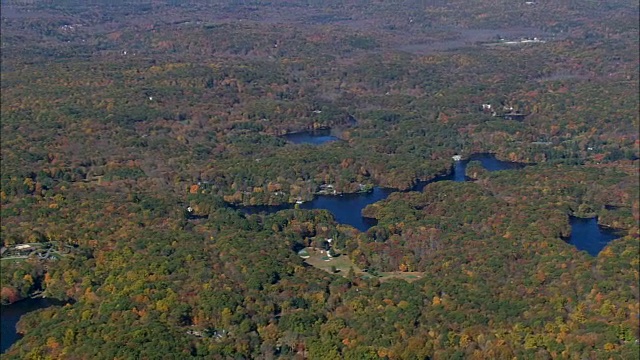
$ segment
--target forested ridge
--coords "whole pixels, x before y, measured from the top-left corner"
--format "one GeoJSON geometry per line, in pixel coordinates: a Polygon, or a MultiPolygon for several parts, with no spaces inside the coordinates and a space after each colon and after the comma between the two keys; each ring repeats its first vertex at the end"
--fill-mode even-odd
{"type": "Polygon", "coordinates": [[[25,336],[2,355],[8,359],[514,359],[630,359],[638,357],[640,249],[638,34],[638,3],[625,0],[607,2],[417,1],[382,2],[334,1],[86,2],[81,1],[2,3],[1,146],[0,239],[10,255],[21,244],[40,244],[55,256],[4,256],[0,262],[3,307],[41,291],[45,296],[71,302],[26,314],[17,326],[25,336]],[[239,210],[248,205],[278,205],[310,200],[328,184],[338,193],[354,193],[378,186],[400,190],[362,210],[378,224],[363,232],[336,221],[329,211],[290,209],[270,214],[247,214],[239,210]],[[594,257],[568,244],[569,216],[593,218],[621,234],[594,257]],[[414,185],[451,172],[453,154],[467,157],[475,153],[492,153],[501,159],[528,164],[523,169],[489,172],[477,162],[469,162],[466,182],[436,181],[415,192],[414,185]],[[354,263],[350,271],[322,271],[297,255],[302,248],[326,247],[329,238],[335,255],[354,263]],[[282,135],[325,128],[341,140],[320,145],[291,143],[282,135]],[[403,273],[421,274],[410,281],[400,280],[403,273]]]}

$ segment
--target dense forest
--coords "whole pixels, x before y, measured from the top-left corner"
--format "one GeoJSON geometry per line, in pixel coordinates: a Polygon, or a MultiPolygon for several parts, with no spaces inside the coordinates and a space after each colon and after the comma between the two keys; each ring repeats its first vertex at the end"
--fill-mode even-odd
{"type": "Polygon", "coordinates": [[[24,336],[2,356],[10,359],[636,359],[640,350],[640,224],[639,7],[636,1],[616,0],[603,3],[574,0],[550,2],[402,0],[389,2],[293,0],[263,1],[45,1],[1,2],[0,182],[1,301],[4,307],[36,294],[69,302],[26,314],[17,325],[24,336]],[[330,211],[293,208],[256,215],[241,211],[246,206],[292,204],[310,200],[329,185],[339,194],[367,191],[376,186],[399,190],[361,212],[378,222],[365,232],[337,222],[330,211]],[[570,216],[593,218],[621,234],[594,257],[567,243],[570,216]],[[466,157],[476,153],[493,153],[500,159],[527,164],[523,169],[491,172],[472,160],[467,167],[468,182],[436,181],[415,192],[414,186],[450,173],[454,154],[466,157]],[[326,249],[331,238],[332,256],[352,266],[347,270],[317,266],[299,256],[301,249],[326,249]],[[284,134],[325,129],[340,140],[318,145],[292,143],[284,134]],[[48,254],[23,255],[24,246],[41,246],[48,254]]]}

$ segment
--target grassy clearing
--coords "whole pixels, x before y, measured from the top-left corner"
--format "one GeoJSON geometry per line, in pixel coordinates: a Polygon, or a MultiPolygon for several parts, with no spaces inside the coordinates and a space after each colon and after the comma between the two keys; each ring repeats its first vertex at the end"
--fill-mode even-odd
{"type": "MultiPolygon", "coordinates": [[[[327,261],[327,257],[326,252],[313,248],[309,247],[305,249],[309,256],[305,261],[308,264],[329,273],[332,273],[332,265],[337,270],[337,274],[346,277],[348,274],[350,268],[353,268],[355,275],[365,278],[370,278],[374,275],[363,271],[357,266],[345,255],[334,257],[327,261]]],[[[425,273],[419,272],[384,272],[377,276],[382,282],[391,279],[401,279],[409,282],[417,280],[423,277],[425,273]]]]}
{"type": "Polygon", "coordinates": [[[420,279],[424,276],[424,272],[385,272],[380,274],[380,280],[383,281],[391,279],[401,279],[406,281],[409,282],[415,281],[420,279]]]}
{"type": "Polygon", "coordinates": [[[332,273],[331,269],[333,265],[338,270],[338,274],[346,277],[352,266],[356,275],[366,274],[351,261],[347,256],[341,255],[337,257],[333,257],[328,261],[324,261],[327,257],[326,252],[322,252],[313,248],[305,248],[310,256],[304,261],[308,264],[327,272],[332,273]]]}

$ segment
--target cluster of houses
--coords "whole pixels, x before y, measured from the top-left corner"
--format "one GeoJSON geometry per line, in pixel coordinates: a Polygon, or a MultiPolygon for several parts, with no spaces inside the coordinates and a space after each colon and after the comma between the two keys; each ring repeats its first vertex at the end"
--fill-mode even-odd
{"type": "Polygon", "coordinates": [[[15,257],[28,257],[31,252],[35,250],[34,246],[27,244],[21,244],[7,247],[0,247],[0,257],[4,258],[15,257]]]}
{"type": "Polygon", "coordinates": [[[333,239],[331,238],[326,238],[325,241],[324,246],[323,244],[324,249],[319,249],[320,253],[320,254],[325,255],[327,256],[323,257],[324,261],[331,261],[331,259],[335,256],[331,255],[336,253],[333,252],[332,245],[333,239]]]}
{"type": "Polygon", "coordinates": [[[61,26],[60,25],[59,29],[64,32],[67,32],[76,30],[76,28],[82,27],[82,24],[66,24],[61,26]]]}
{"type": "Polygon", "coordinates": [[[518,110],[517,110],[512,106],[504,106],[501,111],[494,110],[493,106],[489,103],[485,103],[481,105],[481,110],[486,113],[490,113],[494,117],[499,117],[503,118],[507,120],[518,120],[518,121],[522,120],[527,116],[524,114],[518,110]]]}
{"type": "Polygon", "coordinates": [[[30,257],[34,257],[40,260],[55,260],[63,254],[56,250],[48,244],[33,243],[31,244],[18,244],[13,246],[3,247],[0,248],[0,259],[25,259],[30,257]]]}
{"type": "Polygon", "coordinates": [[[192,335],[193,336],[202,338],[203,337],[210,337],[219,340],[223,339],[224,337],[228,335],[228,334],[227,330],[223,329],[219,330],[212,329],[198,330],[194,329],[190,329],[186,331],[187,336],[188,335],[192,335]]]}
{"type": "MultiPolygon", "coordinates": [[[[327,256],[323,258],[324,260],[325,261],[331,261],[331,259],[335,256],[331,255],[334,254],[332,248],[332,246],[333,238],[326,238],[324,242],[322,242],[322,247],[318,248],[313,248],[314,251],[319,251],[321,255],[325,255],[327,256]]],[[[306,259],[310,257],[309,253],[306,248],[298,252],[298,254],[301,258],[306,259]]]]}
{"type": "Polygon", "coordinates": [[[336,195],[339,193],[335,190],[334,185],[330,184],[324,184],[319,186],[319,190],[317,193],[317,194],[328,195],[336,195]]]}

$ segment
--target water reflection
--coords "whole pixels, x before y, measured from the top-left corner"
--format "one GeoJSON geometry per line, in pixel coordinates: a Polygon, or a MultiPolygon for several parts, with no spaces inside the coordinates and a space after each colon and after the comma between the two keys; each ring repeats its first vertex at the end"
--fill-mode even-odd
{"type": "MultiPolygon", "coordinates": [[[[363,217],[361,213],[366,206],[385,199],[392,193],[398,191],[394,189],[375,187],[371,192],[351,194],[346,194],[338,196],[326,195],[318,195],[311,201],[299,205],[299,209],[324,209],[330,211],[338,223],[350,225],[361,231],[366,231],[376,224],[376,220],[363,217]]],[[[468,180],[465,175],[467,165],[471,161],[479,161],[486,170],[495,171],[523,168],[524,164],[503,161],[497,160],[493,154],[483,153],[471,155],[468,159],[455,162],[449,175],[437,177],[428,181],[420,182],[413,187],[412,191],[421,191],[428,183],[447,180],[461,182],[468,180]]],[[[256,206],[240,207],[239,209],[247,214],[266,213],[274,213],[281,210],[293,208],[292,203],[278,206],[256,206]]]]}
{"type": "Polygon", "coordinates": [[[29,312],[55,305],[60,306],[66,303],[54,299],[36,298],[34,299],[24,299],[13,304],[0,307],[0,353],[4,353],[11,345],[21,338],[21,335],[16,332],[16,325],[20,319],[21,316],[29,312]]]}
{"type": "Polygon", "coordinates": [[[431,180],[423,182],[419,182],[412,190],[417,191],[422,191],[425,186],[431,183],[446,180],[457,182],[462,182],[470,180],[466,175],[466,171],[468,164],[472,161],[479,161],[484,169],[490,172],[508,170],[520,169],[526,166],[526,164],[499,160],[492,153],[479,153],[471,155],[468,159],[457,161],[455,161],[450,174],[437,177],[431,180]]]}
{"type": "Polygon", "coordinates": [[[602,249],[611,241],[620,237],[615,231],[598,226],[597,218],[582,218],[570,216],[571,234],[567,242],[577,247],[577,249],[588,252],[591,256],[597,256],[602,249]]]}
{"type": "Polygon", "coordinates": [[[283,138],[295,144],[305,144],[318,145],[339,140],[336,136],[331,135],[331,131],[328,129],[321,129],[323,130],[308,131],[292,133],[284,135],[283,134],[283,138]]]}

